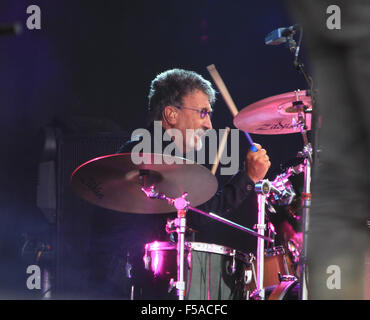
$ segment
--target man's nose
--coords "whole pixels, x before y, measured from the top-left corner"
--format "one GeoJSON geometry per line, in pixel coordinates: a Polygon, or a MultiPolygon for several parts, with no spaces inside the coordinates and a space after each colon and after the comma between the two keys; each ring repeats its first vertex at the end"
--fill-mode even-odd
{"type": "Polygon", "coordinates": [[[209,115],[205,115],[207,116],[203,119],[203,125],[205,129],[206,127],[206,130],[209,130],[213,128],[212,125],[212,123],[209,115]]]}

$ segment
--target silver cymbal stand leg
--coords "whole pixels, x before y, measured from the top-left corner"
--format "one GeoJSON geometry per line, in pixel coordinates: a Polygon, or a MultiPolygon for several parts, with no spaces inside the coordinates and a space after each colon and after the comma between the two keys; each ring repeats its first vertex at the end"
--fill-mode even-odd
{"type": "Polygon", "coordinates": [[[176,287],[179,300],[184,300],[185,294],[184,266],[185,258],[185,240],[186,218],[186,209],[177,209],[177,222],[176,229],[178,238],[177,241],[177,278],[176,287]]]}
{"type": "Polygon", "coordinates": [[[305,157],[304,162],[304,186],[303,191],[301,195],[302,203],[302,220],[303,242],[303,246],[302,251],[300,257],[300,284],[301,288],[300,293],[300,300],[306,300],[310,297],[308,297],[307,281],[308,277],[307,266],[307,237],[309,230],[309,222],[311,202],[311,164],[312,150],[310,144],[307,144],[301,154],[305,157]]]}
{"type": "Polygon", "coordinates": [[[179,300],[184,300],[185,296],[185,281],[184,277],[185,259],[185,242],[186,220],[186,214],[188,207],[190,203],[186,199],[187,195],[186,191],[182,196],[175,199],[171,200],[172,204],[177,210],[176,228],[177,236],[177,276],[176,287],[179,300]]]}
{"type": "Polygon", "coordinates": [[[306,262],[307,264],[307,237],[309,230],[309,219],[312,195],[311,194],[311,179],[312,157],[312,147],[308,140],[307,136],[306,113],[310,113],[313,111],[303,107],[298,110],[298,124],[303,140],[304,144],[303,151],[298,153],[298,157],[304,158],[304,186],[303,191],[301,195],[302,205],[302,221],[303,243],[303,247],[300,256],[299,267],[300,265],[300,294],[299,298],[302,300],[307,300],[309,296],[307,286],[308,272],[306,262]]]}
{"type": "Polygon", "coordinates": [[[311,182],[312,154],[312,146],[308,140],[307,133],[308,128],[306,122],[306,114],[312,113],[312,109],[304,105],[299,98],[299,92],[296,90],[296,101],[292,104],[296,109],[297,115],[297,119],[295,120],[295,124],[300,130],[303,140],[304,146],[302,151],[298,153],[298,157],[304,158],[304,187],[301,195],[302,203],[302,222],[303,242],[303,246],[299,261],[300,273],[300,293],[299,298],[302,300],[307,300],[309,295],[307,287],[308,272],[306,262],[307,264],[307,238],[309,227],[309,219],[312,195],[311,194],[311,182]]]}
{"type": "Polygon", "coordinates": [[[177,210],[177,217],[175,220],[174,226],[176,227],[177,239],[177,281],[175,282],[175,286],[177,290],[178,300],[184,300],[185,298],[185,255],[185,242],[186,220],[186,214],[190,203],[186,199],[187,195],[186,191],[182,196],[174,199],[167,197],[166,198],[170,205],[174,206],[177,210]]]}

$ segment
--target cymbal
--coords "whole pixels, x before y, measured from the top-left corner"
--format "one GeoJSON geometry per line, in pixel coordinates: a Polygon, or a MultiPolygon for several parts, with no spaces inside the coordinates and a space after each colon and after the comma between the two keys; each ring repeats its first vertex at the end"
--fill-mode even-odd
{"type": "Polygon", "coordinates": [[[79,166],[71,176],[71,187],[80,197],[96,205],[116,211],[143,214],[154,214],[176,212],[175,208],[169,205],[166,200],[148,198],[141,189],[143,186],[148,187],[154,185],[156,192],[164,194],[169,197],[174,198],[180,197],[184,192],[188,192],[187,199],[193,207],[198,206],[207,201],[216,193],[218,186],[217,180],[208,169],[187,159],[161,154],[139,153],[125,153],[104,156],[93,159],[79,166]],[[138,159],[142,159],[142,164],[136,164],[138,159]],[[136,156],[135,160],[132,155],[136,156]]]}
{"type": "MultiPolygon", "coordinates": [[[[305,90],[284,93],[266,98],[249,105],[241,110],[234,118],[234,125],[239,129],[250,133],[259,134],[275,135],[276,134],[287,134],[300,132],[298,128],[294,126],[298,119],[298,111],[296,106],[301,105],[300,102],[309,109],[312,109],[312,101],[311,97],[307,95],[305,90]]],[[[311,130],[311,113],[306,113],[306,122],[307,130],[311,130]]]]}

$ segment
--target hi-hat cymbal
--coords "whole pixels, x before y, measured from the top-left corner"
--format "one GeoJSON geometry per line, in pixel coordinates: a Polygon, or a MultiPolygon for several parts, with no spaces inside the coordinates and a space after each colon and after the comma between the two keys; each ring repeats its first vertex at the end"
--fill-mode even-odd
{"type": "Polygon", "coordinates": [[[73,173],[71,177],[71,185],[73,190],[82,198],[94,204],[105,208],[122,212],[149,214],[167,213],[177,211],[174,207],[170,206],[166,200],[152,199],[147,197],[141,189],[143,186],[148,187],[154,185],[156,191],[172,198],[180,197],[184,192],[188,192],[187,199],[193,207],[198,206],[210,199],[216,193],[218,186],[217,180],[208,169],[187,159],[167,155],[146,153],[138,154],[125,153],[109,155],[93,159],[79,166],[73,173]],[[141,159],[144,163],[136,164],[141,159]],[[135,160],[132,155],[136,156],[135,160]]]}
{"type": "MultiPolygon", "coordinates": [[[[312,109],[312,101],[311,97],[307,95],[305,90],[290,92],[277,95],[260,100],[242,109],[234,118],[234,125],[239,129],[250,133],[259,134],[266,134],[270,135],[296,133],[301,131],[294,125],[298,120],[298,107],[303,105],[306,109],[312,109]]],[[[311,130],[311,113],[305,113],[306,117],[306,124],[307,130],[311,130]]]]}

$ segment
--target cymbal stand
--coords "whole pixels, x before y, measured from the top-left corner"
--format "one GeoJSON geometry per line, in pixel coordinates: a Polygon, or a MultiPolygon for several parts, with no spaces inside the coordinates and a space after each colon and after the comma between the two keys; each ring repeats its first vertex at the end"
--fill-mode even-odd
{"type": "Polygon", "coordinates": [[[186,213],[188,209],[189,203],[186,199],[187,195],[186,191],[181,197],[175,198],[171,198],[159,193],[155,191],[155,187],[153,186],[148,188],[142,187],[141,190],[145,193],[148,198],[157,199],[167,200],[169,204],[177,209],[177,217],[174,221],[174,227],[176,228],[177,238],[177,281],[173,284],[177,290],[178,300],[184,300],[185,296],[185,278],[184,274],[185,250],[185,242],[186,220],[186,213]]]}
{"type": "Polygon", "coordinates": [[[312,109],[307,108],[299,99],[297,94],[297,101],[293,102],[298,115],[295,124],[300,130],[304,144],[303,151],[299,152],[297,156],[304,159],[304,187],[301,195],[302,203],[302,221],[303,243],[303,248],[300,257],[299,265],[300,267],[300,300],[308,300],[307,281],[307,269],[306,265],[307,245],[307,236],[309,229],[309,220],[311,201],[311,180],[312,156],[312,148],[311,144],[308,140],[307,134],[306,115],[308,113],[312,113],[312,109]]]}
{"type": "MultiPolygon", "coordinates": [[[[302,210],[303,230],[303,248],[300,260],[300,278],[301,284],[300,299],[304,300],[308,300],[307,284],[306,286],[307,276],[306,264],[307,242],[307,236],[309,225],[309,217],[311,201],[311,190],[310,186],[311,182],[311,169],[313,164],[312,147],[307,138],[306,113],[312,113],[312,108],[310,111],[300,100],[297,93],[297,100],[293,104],[298,114],[298,121],[294,125],[299,126],[302,136],[304,144],[304,150],[297,155],[304,158],[304,189],[301,197],[303,206],[302,210]]],[[[310,77],[306,71],[302,62],[299,58],[300,49],[303,36],[303,27],[299,25],[300,31],[298,43],[293,39],[294,33],[287,37],[287,45],[289,49],[294,56],[293,64],[296,70],[301,74],[302,74],[308,86],[312,101],[313,108],[315,104],[315,92],[312,77],[310,77]]]]}
{"type": "Polygon", "coordinates": [[[302,203],[302,220],[303,242],[303,248],[300,257],[300,263],[299,261],[300,269],[300,300],[308,300],[307,281],[307,270],[306,266],[307,244],[307,235],[309,231],[309,222],[311,202],[312,197],[311,192],[311,179],[312,157],[312,148],[310,143],[308,142],[306,132],[305,126],[302,126],[301,129],[302,136],[305,144],[302,152],[298,152],[298,156],[304,158],[304,186],[303,191],[301,195],[302,203]]]}

